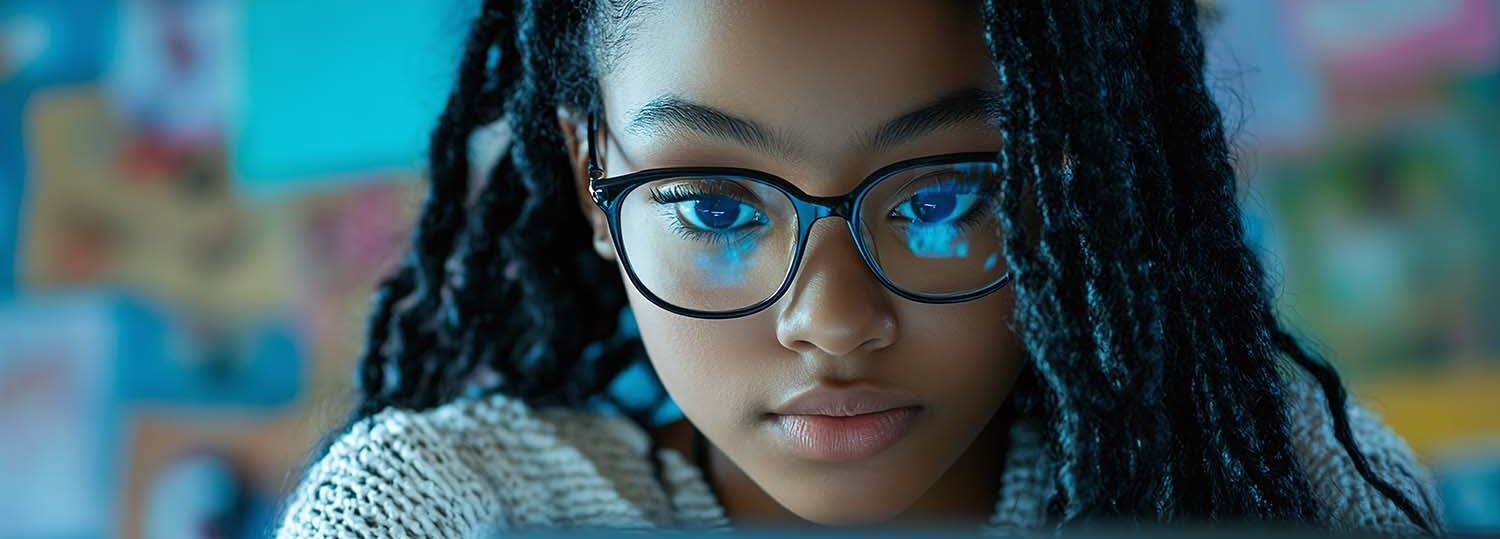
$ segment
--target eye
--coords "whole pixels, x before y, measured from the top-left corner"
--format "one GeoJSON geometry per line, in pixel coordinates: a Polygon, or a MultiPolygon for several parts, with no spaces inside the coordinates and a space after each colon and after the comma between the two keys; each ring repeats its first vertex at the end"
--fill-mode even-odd
{"type": "Polygon", "coordinates": [[[748,204],[729,197],[718,195],[701,195],[695,198],[677,202],[679,218],[689,226],[706,231],[719,232],[728,231],[765,222],[765,217],[748,204]]]}
{"type": "Polygon", "coordinates": [[[963,187],[952,184],[943,184],[922,188],[908,198],[896,205],[891,212],[891,216],[903,219],[916,226],[929,225],[948,224],[963,218],[976,204],[980,198],[979,194],[964,192],[963,187]]]}

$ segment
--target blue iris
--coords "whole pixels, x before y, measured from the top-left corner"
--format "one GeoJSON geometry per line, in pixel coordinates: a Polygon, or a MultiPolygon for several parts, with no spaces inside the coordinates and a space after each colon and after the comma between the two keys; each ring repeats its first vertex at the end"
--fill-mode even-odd
{"type": "Polygon", "coordinates": [[[950,186],[922,189],[897,206],[894,213],[916,225],[946,224],[962,217],[969,212],[979,198],[977,194],[961,192],[950,186]]]}
{"type": "Polygon", "coordinates": [[[684,206],[680,213],[689,226],[703,230],[719,232],[732,230],[756,223],[764,222],[764,218],[751,206],[729,197],[716,195],[703,195],[698,198],[681,202],[684,206]]]}
{"type": "Polygon", "coordinates": [[[957,197],[951,193],[935,193],[931,194],[920,194],[913,198],[912,204],[915,216],[920,222],[933,222],[943,220],[952,213],[953,209],[957,206],[957,197]]]}

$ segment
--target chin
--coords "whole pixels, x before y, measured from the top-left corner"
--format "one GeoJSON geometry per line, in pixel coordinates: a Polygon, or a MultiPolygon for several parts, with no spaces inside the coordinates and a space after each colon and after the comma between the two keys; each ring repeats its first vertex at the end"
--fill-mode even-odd
{"type": "Polygon", "coordinates": [[[839,514],[837,515],[830,515],[826,518],[817,518],[825,515],[809,516],[803,516],[807,520],[820,526],[837,527],[854,527],[878,525],[892,519],[896,515],[847,514],[839,514]]]}
{"type": "MultiPolygon", "coordinates": [[[[778,499],[778,503],[804,520],[823,526],[852,527],[882,524],[897,518],[915,502],[919,492],[909,496],[904,488],[866,486],[852,487],[844,488],[815,488],[798,494],[795,499],[778,499]]],[[[822,483],[824,487],[832,486],[828,483],[822,483]]]]}
{"type": "MultiPolygon", "coordinates": [[[[899,516],[905,507],[895,508],[850,506],[846,505],[839,507],[816,507],[806,511],[801,511],[794,508],[788,508],[801,518],[818,525],[834,527],[853,527],[879,525],[894,519],[899,516]]],[[[834,501],[839,497],[829,497],[834,501]]]]}

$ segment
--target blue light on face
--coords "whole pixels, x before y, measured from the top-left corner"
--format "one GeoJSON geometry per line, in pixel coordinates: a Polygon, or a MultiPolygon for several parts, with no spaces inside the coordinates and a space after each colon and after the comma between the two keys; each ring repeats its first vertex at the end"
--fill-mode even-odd
{"type": "Polygon", "coordinates": [[[906,232],[908,249],[917,256],[925,258],[963,258],[968,256],[969,246],[967,239],[963,234],[963,221],[974,208],[981,196],[973,192],[978,186],[965,182],[949,182],[922,187],[895,207],[892,212],[892,216],[906,222],[906,232]]]}
{"type": "Polygon", "coordinates": [[[924,258],[962,258],[967,257],[969,250],[968,241],[956,227],[945,225],[913,225],[907,228],[907,238],[908,248],[914,255],[924,258]]]}
{"type": "Polygon", "coordinates": [[[697,285],[707,288],[732,288],[745,286],[749,280],[749,273],[753,268],[755,252],[772,220],[753,203],[735,196],[716,194],[710,190],[717,188],[700,183],[683,184],[652,192],[652,200],[661,205],[661,216],[670,231],[684,239],[684,247],[691,251],[694,278],[697,285]]]}
{"type": "Polygon", "coordinates": [[[983,270],[987,272],[991,270],[996,266],[998,259],[998,253],[991,253],[986,259],[984,263],[983,270]]]}
{"type": "Polygon", "coordinates": [[[715,246],[706,251],[695,253],[695,264],[702,284],[719,288],[734,288],[744,286],[747,282],[752,259],[758,244],[753,238],[743,237],[731,241],[721,246],[715,246]]]}

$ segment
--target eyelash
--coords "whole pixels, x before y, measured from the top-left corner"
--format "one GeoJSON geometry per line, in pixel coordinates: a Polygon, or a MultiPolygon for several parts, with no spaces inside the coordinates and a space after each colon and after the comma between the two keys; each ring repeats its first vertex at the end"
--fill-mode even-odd
{"type": "MultiPolygon", "coordinates": [[[[666,209],[667,205],[701,198],[707,195],[723,196],[744,204],[755,206],[756,200],[751,200],[738,190],[731,187],[729,182],[709,182],[710,187],[676,184],[661,188],[649,188],[649,199],[662,210],[660,215],[670,220],[673,232],[684,238],[714,245],[727,245],[732,239],[727,234],[704,231],[683,226],[675,213],[666,209]]],[[[975,182],[970,184],[977,187],[975,194],[980,195],[980,201],[959,219],[947,225],[967,232],[980,224],[994,204],[994,194],[998,192],[994,185],[989,182],[975,182]]],[[[901,191],[898,197],[898,204],[907,202],[920,190],[926,188],[941,188],[949,184],[956,184],[960,181],[949,178],[926,183],[917,187],[910,187],[920,182],[914,181],[901,191]]],[[[913,225],[904,223],[898,226],[904,229],[913,225]]]]}
{"type": "Polygon", "coordinates": [[[670,185],[665,188],[649,188],[649,199],[659,207],[659,215],[670,220],[673,232],[687,239],[703,242],[712,245],[727,245],[731,240],[729,235],[684,227],[675,212],[667,209],[668,205],[701,198],[707,195],[722,196],[753,207],[756,201],[750,200],[741,193],[727,186],[725,182],[711,182],[712,188],[705,189],[700,187],[677,184],[670,185]]]}
{"type": "Polygon", "coordinates": [[[708,195],[724,196],[742,203],[753,205],[757,202],[744,195],[741,191],[727,186],[727,181],[705,182],[714,186],[706,189],[698,186],[690,186],[682,184],[673,184],[663,188],[650,188],[650,201],[659,204],[670,204],[690,200],[708,195]]]}
{"type": "MultiPolygon", "coordinates": [[[[996,185],[991,182],[975,182],[969,185],[975,185],[977,188],[973,194],[979,195],[979,202],[958,220],[947,226],[953,226],[962,231],[968,231],[981,223],[981,219],[989,212],[995,202],[994,197],[998,192],[996,185]]],[[[945,179],[916,187],[910,187],[918,181],[912,182],[897,193],[897,204],[887,211],[887,215],[893,212],[895,208],[907,202],[917,194],[923,188],[940,187],[946,184],[958,183],[958,180],[945,179]]],[[[902,228],[913,226],[909,224],[901,224],[902,228]]]]}

